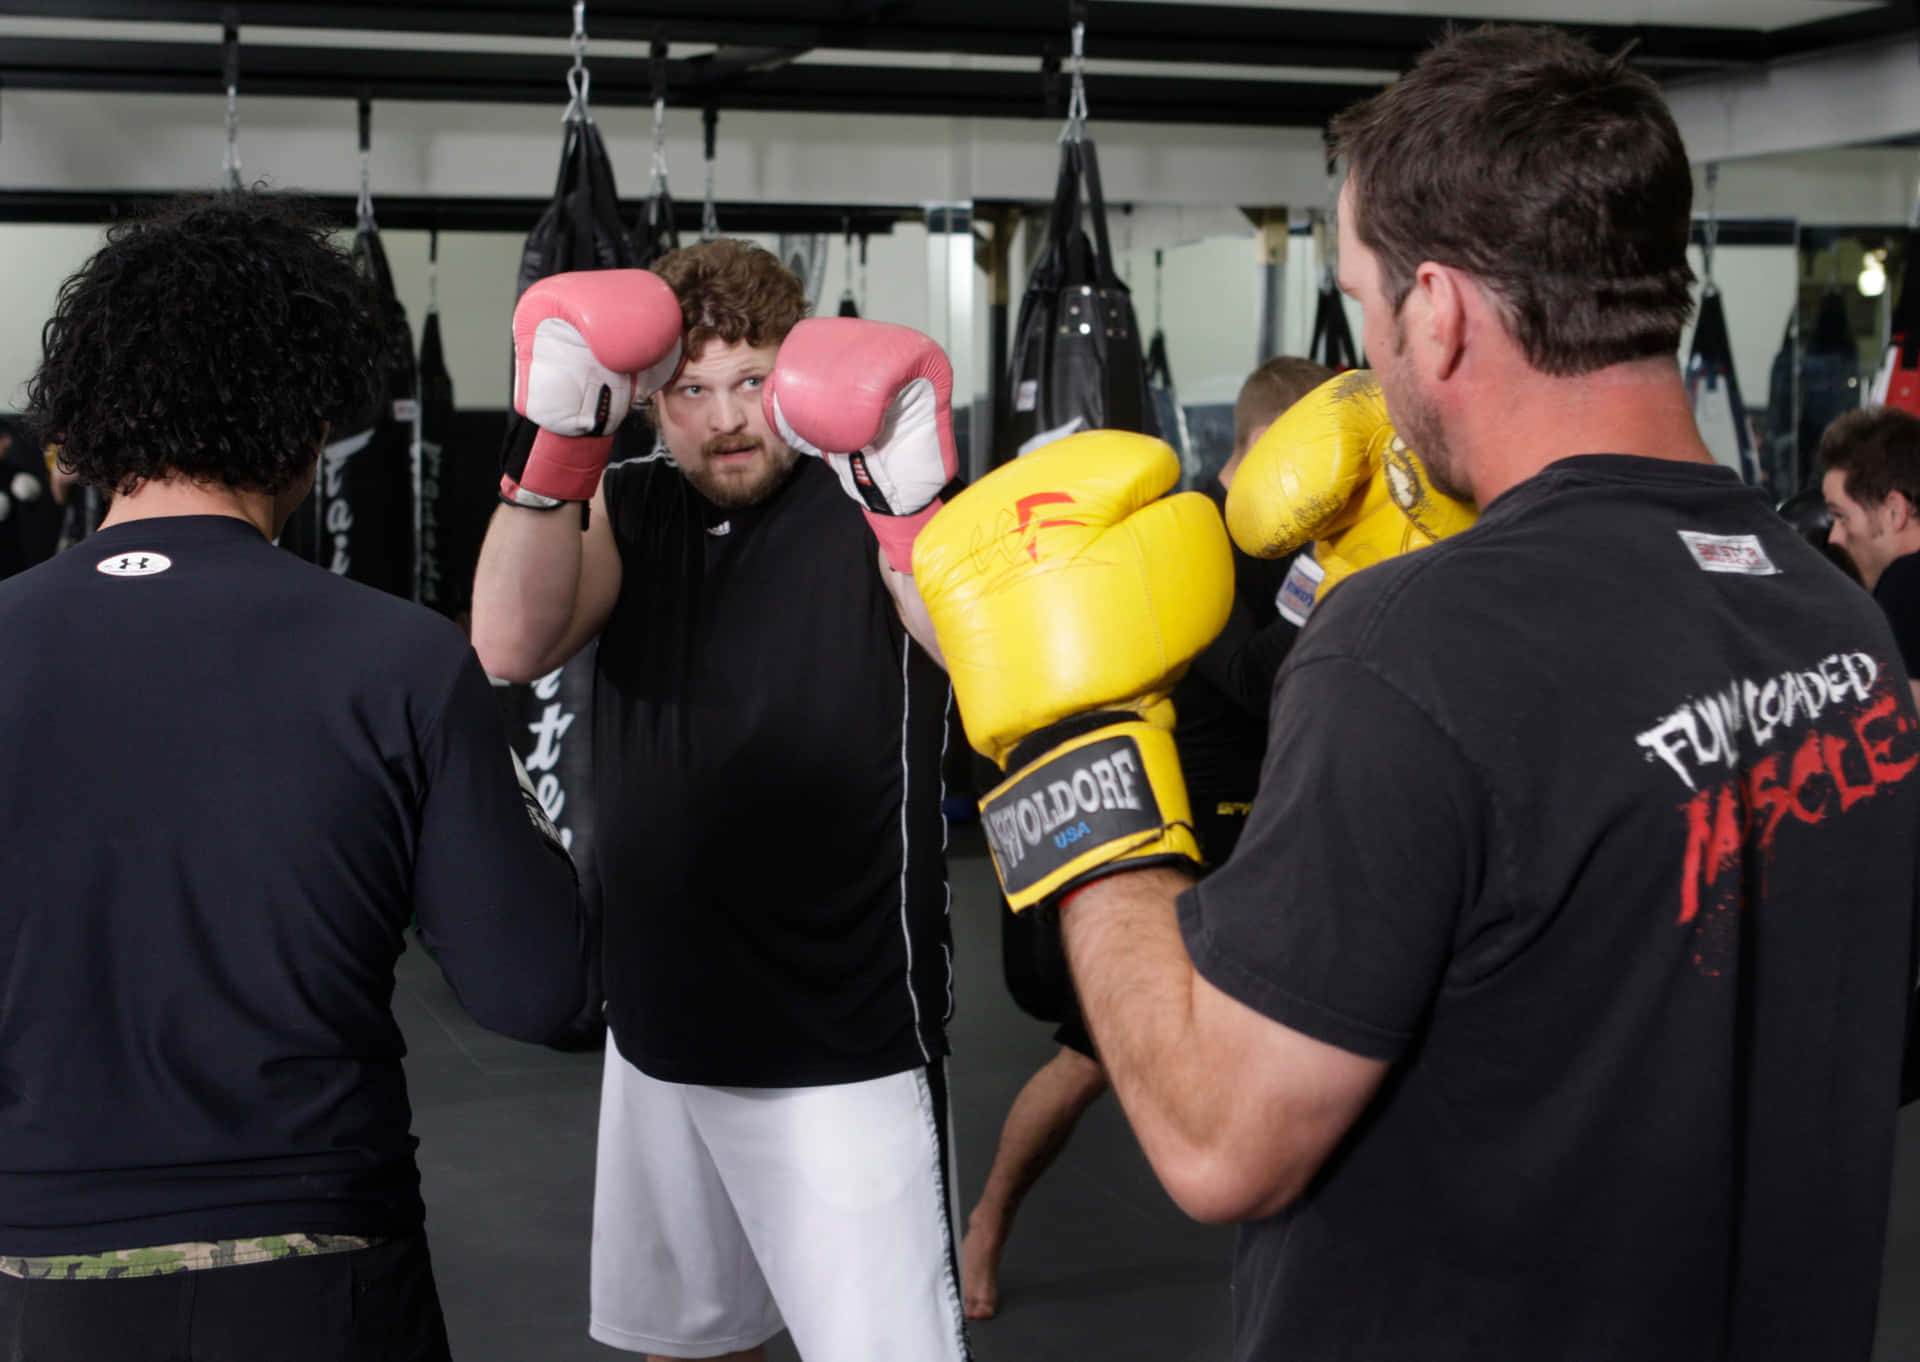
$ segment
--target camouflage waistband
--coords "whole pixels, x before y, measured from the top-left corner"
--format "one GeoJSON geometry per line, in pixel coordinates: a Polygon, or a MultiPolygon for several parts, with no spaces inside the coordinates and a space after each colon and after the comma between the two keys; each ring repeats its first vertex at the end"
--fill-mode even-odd
{"type": "Polygon", "coordinates": [[[352,1251],[374,1246],[384,1240],[364,1236],[298,1233],[285,1235],[209,1242],[194,1242],[90,1254],[35,1257],[0,1256],[0,1275],[29,1279],[74,1280],[104,1280],[161,1275],[352,1251]]]}

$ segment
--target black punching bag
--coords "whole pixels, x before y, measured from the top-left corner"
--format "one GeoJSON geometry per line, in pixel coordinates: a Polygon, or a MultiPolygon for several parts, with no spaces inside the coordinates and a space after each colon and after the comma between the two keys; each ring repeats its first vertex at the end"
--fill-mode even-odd
{"type": "Polygon", "coordinates": [[[583,113],[566,121],[562,157],[553,198],[526,239],[516,290],[516,298],[539,278],[572,270],[631,267],[638,265],[633,243],[621,221],[611,162],[595,124],[583,113]]]}
{"type": "MultiPolygon", "coordinates": [[[[843,292],[839,301],[837,315],[841,317],[858,318],[861,314],[854,288],[853,276],[854,250],[851,229],[846,229],[843,234],[844,266],[843,292]]],[[[864,258],[866,239],[863,235],[861,242],[861,253],[864,258]]]]}
{"type": "Polygon", "coordinates": [[[474,539],[468,502],[479,502],[489,511],[493,502],[491,464],[460,459],[462,451],[451,448],[455,407],[452,379],[445,360],[437,301],[437,234],[433,232],[429,244],[429,294],[418,359],[420,500],[419,578],[421,603],[452,618],[470,609],[471,578],[477,557],[477,539],[469,552],[466,540],[474,539]],[[475,481],[482,496],[463,495],[475,481]]]}
{"type": "Polygon", "coordinates": [[[1798,305],[1790,308],[1781,344],[1770,366],[1767,407],[1765,417],[1761,459],[1772,494],[1779,501],[1791,496],[1799,489],[1799,469],[1797,452],[1798,360],[1798,305]]]}
{"type": "Polygon", "coordinates": [[[1755,483],[1759,477],[1751,426],[1734,369],[1730,337],[1720,293],[1709,277],[1703,295],[1684,380],[1702,439],[1718,463],[1735,470],[1747,483],[1755,483]]]}
{"type": "Polygon", "coordinates": [[[375,391],[372,403],[335,427],[322,451],[314,492],[291,519],[281,543],[309,560],[340,575],[410,599],[416,595],[414,548],[414,437],[417,403],[412,335],[403,306],[398,299],[378,231],[364,207],[352,254],[366,281],[380,336],[375,391]]]}
{"type": "MultiPolygon", "coordinates": [[[[649,191],[633,233],[636,254],[635,263],[643,267],[650,266],[661,257],[681,246],[674,203],[669,189],[665,144],[666,83],[665,79],[667,44],[657,42],[652,46],[651,71],[653,114],[649,191]]],[[[710,123],[707,135],[709,164],[713,154],[713,131],[710,123]]]]}
{"type": "Polygon", "coordinates": [[[1164,251],[1156,248],[1154,255],[1155,287],[1155,330],[1147,346],[1144,364],[1148,390],[1150,431],[1172,447],[1180,459],[1183,472],[1181,486],[1189,489],[1200,480],[1203,472],[1189,432],[1184,409],[1180,403],[1171,368],[1166,337],[1162,323],[1164,251]]]}
{"type": "MultiPolygon", "coordinates": [[[[1062,143],[1061,166],[1042,247],[1035,261],[1016,325],[1009,386],[1011,409],[994,432],[993,461],[997,466],[1030,449],[1080,429],[1156,430],[1145,361],[1130,293],[1114,268],[1094,143],[1071,137],[1062,143]]],[[[1041,1020],[1061,1021],[1074,1003],[1056,916],[1049,909],[1035,908],[1024,913],[1001,913],[1004,979],[1016,1005],[1041,1020]]]]}
{"type": "Polygon", "coordinates": [[[1115,272],[1094,143],[1070,139],[1062,143],[1061,166],[1043,244],[1036,259],[1016,325],[1009,388],[1012,408],[994,434],[993,461],[998,466],[1034,445],[1080,429],[1101,428],[1143,431],[1151,429],[1151,411],[1139,331],[1128,289],[1115,272]]]}
{"type": "Polygon", "coordinates": [[[1813,467],[1822,433],[1837,416],[1860,406],[1859,352],[1843,296],[1838,288],[1830,285],[1823,294],[1800,366],[1800,401],[1795,481],[1793,487],[1778,489],[1782,497],[1817,483],[1819,477],[1813,467]]]}
{"type": "Polygon", "coordinates": [[[1365,367],[1353,339],[1333,266],[1323,267],[1318,293],[1313,330],[1307,357],[1337,372],[1365,367]]]}
{"type": "MultiPolygon", "coordinates": [[[[513,745],[526,766],[540,804],[559,829],[578,868],[582,893],[591,914],[599,912],[599,881],[595,864],[592,774],[592,701],[597,639],[559,668],[530,684],[497,685],[513,745]]],[[[635,243],[622,224],[611,162],[582,98],[570,109],[555,197],[529,235],[523,254],[516,297],[538,279],[559,272],[641,266],[635,243]]],[[[568,1048],[594,1044],[605,1037],[600,1015],[601,987],[596,966],[589,1008],[564,1043],[568,1048]]],[[[612,461],[649,453],[651,442],[630,417],[617,432],[612,461]]],[[[536,428],[511,412],[504,440],[531,444],[536,428]]],[[[542,514],[574,517],[576,508],[565,506],[542,514]]]]}

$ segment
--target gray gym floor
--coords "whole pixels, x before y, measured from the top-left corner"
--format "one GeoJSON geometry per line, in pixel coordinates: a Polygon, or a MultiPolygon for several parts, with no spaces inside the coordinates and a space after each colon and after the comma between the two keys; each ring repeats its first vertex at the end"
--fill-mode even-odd
{"type": "MultiPolygon", "coordinates": [[[[407,1064],[435,1265],[456,1359],[465,1362],[608,1362],[627,1355],[585,1337],[593,1153],[600,1055],[560,1055],[491,1036],[466,1018],[430,958],[411,948],[401,962],[394,1007],[411,1045],[407,1064]]],[[[1029,1197],[1004,1255],[999,1318],[971,1326],[977,1362],[1062,1362],[1096,1356],[1111,1362],[1199,1362],[1224,1356],[1231,1314],[1227,1284],[1232,1232],[1188,1222],[1160,1190],[1110,1096],[1090,1111],[1065,1154],[1029,1197]]],[[[963,1214],[978,1195],[1006,1108],[1029,1073],[1053,1053],[1049,1028],[1016,1010],[1000,984],[997,901],[979,842],[963,830],[952,851],[958,992],[951,1071],[963,1214]]],[[[1904,1120],[1876,1362],[1920,1359],[1920,1110],[1917,1105],[1904,1120]]],[[[769,1351],[773,1362],[796,1357],[783,1337],[769,1351]]]]}

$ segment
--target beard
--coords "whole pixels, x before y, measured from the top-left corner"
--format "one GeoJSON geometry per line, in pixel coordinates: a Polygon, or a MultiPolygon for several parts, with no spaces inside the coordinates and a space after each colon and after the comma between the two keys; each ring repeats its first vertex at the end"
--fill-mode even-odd
{"type": "MultiPolygon", "coordinates": [[[[1472,503],[1474,499],[1472,490],[1447,438],[1443,424],[1433,405],[1425,400],[1415,383],[1399,381],[1404,364],[1396,363],[1390,377],[1382,376],[1382,389],[1395,430],[1403,441],[1419,458],[1434,489],[1456,500],[1472,503]]],[[[1406,348],[1404,323],[1396,316],[1393,348],[1395,360],[1404,360],[1406,348]]]]}
{"type": "Polygon", "coordinates": [[[704,441],[696,459],[678,461],[683,473],[698,492],[717,508],[731,510],[754,505],[766,499],[784,483],[801,456],[783,444],[775,448],[752,436],[722,436],[704,441]],[[751,459],[733,466],[718,466],[713,460],[719,455],[750,451],[757,451],[751,459]]]}

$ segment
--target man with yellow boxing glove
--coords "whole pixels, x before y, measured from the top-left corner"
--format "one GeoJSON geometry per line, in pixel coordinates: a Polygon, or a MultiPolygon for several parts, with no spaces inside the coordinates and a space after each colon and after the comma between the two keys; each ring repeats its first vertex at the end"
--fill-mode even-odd
{"type": "Polygon", "coordinates": [[[1222,615],[1227,567],[1218,531],[1153,498],[1174,483],[1173,456],[1135,437],[1095,431],[1030,455],[961,493],[922,533],[913,560],[971,740],[1009,773],[984,803],[997,865],[1014,906],[1053,902],[1088,1025],[1143,1149],[1176,1202],[1197,1218],[1239,1221],[1234,1359],[1855,1359],[1871,1355],[1920,900],[1920,722],[1885,620],[1703,446],[1679,377],[1677,346],[1689,309],[1690,172],[1678,132],[1653,82],[1553,29],[1489,28],[1445,38],[1399,83],[1334,120],[1349,178],[1340,200],[1341,286],[1360,302],[1379,396],[1356,384],[1272,439],[1290,458],[1241,470],[1227,512],[1237,539],[1315,537],[1323,567],[1363,567],[1322,596],[1280,674],[1260,792],[1232,858],[1193,885],[1177,770],[1156,755],[1168,687],[1222,615]],[[1390,442],[1357,463],[1356,490],[1380,481],[1394,516],[1376,523],[1365,495],[1295,496],[1330,467],[1354,467],[1343,410],[1381,408],[1425,464],[1411,481],[1390,442]],[[1376,547],[1412,547],[1434,490],[1480,506],[1478,523],[1430,547],[1366,567],[1376,547]]]}
{"type": "Polygon", "coordinates": [[[1250,452],[1227,500],[1228,529],[1247,553],[1277,559],[1312,541],[1314,552],[1297,557],[1279,598],[1281,614],[1303,626],[1318,600],[1357,569],[1427,546],[1474,523],[1474,506],[1436,489],[1426,465],[1393,428],[1376,374],[1356,369],[1329,379],[1276,420],[1250,452]]]}
{"type": "MultiPolygon", "coordinates": [[[[1193,974],[1168,906],[1199,868],[1200,856],[1172,736],[1171,688],[1224,622],[1231,603],[1233,565],[1219,516],[1198,493],[1167,495],[1179,478],[1178,456],[1158,440],[1126,432],[1096,431],[1067,437],[995,472],[949,504],[919,536],[913,562],[972,744],[1008,773],[980,804],[990,852],[1012,909],[1059,903],[1082,1005],[1143,1147],[1176,1200],[1199,1218],[1233,1218],[1239,1208],[1191,1173],[1190,1155],[1212,1118],[1191,1126],[1179,1103],[1138,1084],[1142,1066],[1189,1075],[1182,1088],[1209,1082],[1206,1068],[1176,1058],[1202,1028],[1240,1033],[1233,1047],[1326,1071],[1331,1087],[1320,1105],[1351,1118],[1371,1091],[1380,1068],[1266,1023],[1193,974]],[[1099,910],[1064,909],[1065,900],[1098,892],[1099,910]],[[1110,971],[1082,966],[1110,950],[1124,962],[1110,971]],[[1138,1025],[1116,1026],[1118,1012],[1135,1008],[1138,1025]],[[1171,1015],[1187,1018],[1178,1032],[1159,1030],[1171,1015]]],[[[1323,1154],[1344,1123],[1326,1120],[1323,1154]]]]}

